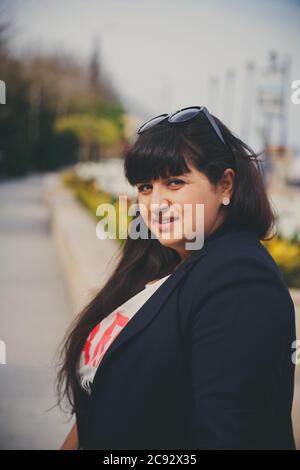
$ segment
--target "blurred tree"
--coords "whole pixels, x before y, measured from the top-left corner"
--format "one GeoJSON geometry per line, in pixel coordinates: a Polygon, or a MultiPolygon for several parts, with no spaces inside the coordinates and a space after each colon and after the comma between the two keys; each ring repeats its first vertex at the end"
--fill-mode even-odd
{"type": "Polygon", "coordinates": [[[70,55],[59,52],[48,54],[39,53],[29,49],[18,58],[9,48],[9,33],[12,26],[0,23],[0,77],[6,84],[6,104],[0,106],[0,153],[4,172],[10,174],[23,174],[31,170],[52,170],[74,163],[80,158],[98,159],[101,145],[103,152],[124,139],[123,132],[123,107],[111,81],[105,78],[100,66],[99,47],[97,43],[93,51],[90,62],[87,67],[81,64],[70,55]]]}
{"type": "Polygon", "coordinates": [[[57,120],[55,124],[55,129],[58,133],[67,132],[73,133],[76,136],[80,143],[80,161],[86,161],[90,160],[97,161],[101,158],[101,147],[108,147],[119,142],[121,135],[120,130],[113,121],[103,118],[98,118],[97,116],[80,114],[74,114],[68,116],[62,117],[57,120]]]}
{"type": "Polygon", "coordinates": [[[28,122],[28,103],[29,85],[24,73],[21,62],[18,59],[11,57],[8,45],[10,32],[10,24],[0,24],[0,78],[6,83],[6,104],[0,105],[0,149],[2,157],[2,171],[6,173],[23,174],[26,170],[32,166],[31,155],[29,149],[27,136],[28,122]]]}
{"type": "Polygon", "coordinates": [[[89,80],[91,89],[96,95],[101,96],[101,91],[100,72],[100,68],[99,47],[99,40],[97,37],[95,40],[94,51],[93,49],[92,54],[89,66],[89,80]]]}

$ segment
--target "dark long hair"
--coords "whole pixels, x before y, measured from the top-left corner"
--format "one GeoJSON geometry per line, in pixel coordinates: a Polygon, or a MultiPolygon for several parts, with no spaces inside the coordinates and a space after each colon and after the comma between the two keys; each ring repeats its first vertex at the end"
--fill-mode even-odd
{"type": "MultiPolygon", "coordinates": [[[[238,227],[254,232],[262,240],[270,239],[275,235],[270,233],[275,226],[275,217],[267,196],[262,176],[262,169],[259,157],[252,149],[229,130],[218,118],[214,117],[222,132],[226,145],[218,138],[206,118],[200,114],[193,120],[181,126],[174,126],[164,122],[141,134],[131,146],[124,157],[124,173],[130,184],[135,185],[140,182],[182,174],[189,171],[188,162],[206,175],[212,184],[218,184],[226,168],[231,168],[235,171],[234,187],[230,205],[226,207],[226,218],[238,227]]],[[[180,262],[180,257],[174,249],[164,246],[148,232],[149,238],[132,239],[129,235],[118,254],[119,258],[115,268],[106,283],[85,307],[75,318],[63,340],[60,355],[61,360],[57,377],[58,404],[66,398],[71,408],[71,413],[75,413],[74,398],[79,385],[76,371],[81,351],[85,341],[93,327],[124,302],[142,290],[147,282],[171,274],[180,262]]]]}

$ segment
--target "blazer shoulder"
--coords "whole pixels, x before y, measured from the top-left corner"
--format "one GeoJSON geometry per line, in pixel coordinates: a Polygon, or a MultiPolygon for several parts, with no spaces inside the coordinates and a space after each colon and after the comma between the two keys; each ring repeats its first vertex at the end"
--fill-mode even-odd
{"type": "Polygon", "coordinates": [[[229,312],[233,309],[245,309],[251,306],[251,313],[252,317],[263,315],[273,320],[277,317],[277,323],[284,328],[288,325],[294,332],[295,314],[295,308],[287,286],[275,262],[257,237],[244,233],[236,233],[218,240],[205,250],[205,255],[197,259],[180,289],[179,298],[179,310],[184,317],[192,318],[200,312],[211,312],[210,308],[213,304],[216,310],[229,312]]]}
{"type": "Polygon", "coordinates": [[[207,246],[205,251],[205,255],[201,261],[199,258],[199,263],[196,263],[195,269],[202,270],[201,262],[206,265],[207,270],[215,274],[216,271],[220,272],[221,268],[232,270],[235,266],[246,273],[250,273],[257,270],[268,275],[279,283],[285,283],[282,273],[271,255],[262,243],[257,235],[245,230],[236,230],[226,234],[207,246]]]}
{"type": "Polygon", "coordinates": [[[288,288],[281,272],[275,261],[263,245],[258,237],[250,232],[241,230],[228,233],[209,244],[206,248],[203,256],[199,256],[188,273],[182,286],[180,291],[181,303],[191,302],[191,304],[200,302],[212,295],[221,295],[224,290],[233,288],[237,291],[243,289],[243,285],[251,286],[254,296],[257,287],[263,285],[267,296],[274,298],[278,296],[285,299],[285,302],[293,303],[288,288]]]}

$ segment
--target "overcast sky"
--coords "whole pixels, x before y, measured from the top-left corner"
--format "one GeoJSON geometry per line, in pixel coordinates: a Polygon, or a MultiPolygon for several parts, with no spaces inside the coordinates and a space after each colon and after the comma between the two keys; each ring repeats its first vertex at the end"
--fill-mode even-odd
{"type": "MultiPolygon", "coordinates": [[[[194,104],[205,104],[237,133],[241,130],[245,89],[245,63],[251,59],[259,67],[264,66],[269,50],[275,50],[281,55],[289,54],[292,60],[291,79],[300,79],[300,0],[212,0],[206,1],[194,0],[0,0],[1,5],[7,5],[17,27],[13,45],[19,50],[29,44],[36,44],[40,49],[51,50],[55,49],[68,51],[85,60],[90,56],[94,38],[99,37],[101,58],[105,71],[113,80],[125,102],[144,109],[147,117],[194,104]],[[225,73],[230,67],[236,71],[236,85],[231,95],[225,92],[225,73]],[[208,84],[209,78],[215,74],[221,81],[219,97],[212,102],[208,84]],[[229,98],[233,104],[233,115],[225,115],[229,98]]],[[[300,146],[300,105],[289,105],[289,142],[300,146]]],[[[257,123],[252,120],[253,134],[257,123]]]]}

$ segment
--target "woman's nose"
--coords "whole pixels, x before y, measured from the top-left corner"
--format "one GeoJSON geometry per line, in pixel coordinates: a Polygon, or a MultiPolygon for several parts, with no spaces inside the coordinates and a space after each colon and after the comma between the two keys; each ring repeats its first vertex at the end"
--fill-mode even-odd
{"type": "Polygon", "coordinates": [[[154,185],[152,191],[150,205],[151,203],[151,210],[154,214],[158,214],[159,212],[162,214],[169,210],[170,205],[170,201],[167,198],[165,193],[164,192],[164,188],[162,188],[158,185],[156,186],[154,185]]]}
{"type": "Polygon", "coordinates": [[[169,203],[166,201],[162,201],[164,202],[152,203],[151,210],[152,214],[157,217],[159,216],[159,214],[163,215],[164,213],[169,211],[169,203]]]}
{"type": "Polygon", "coordinates": [[[161,203],[159,203],[158,208],[159,206],[159,211],[163,213],[169,210],[169,203],[165,201],[161,203]]]}

